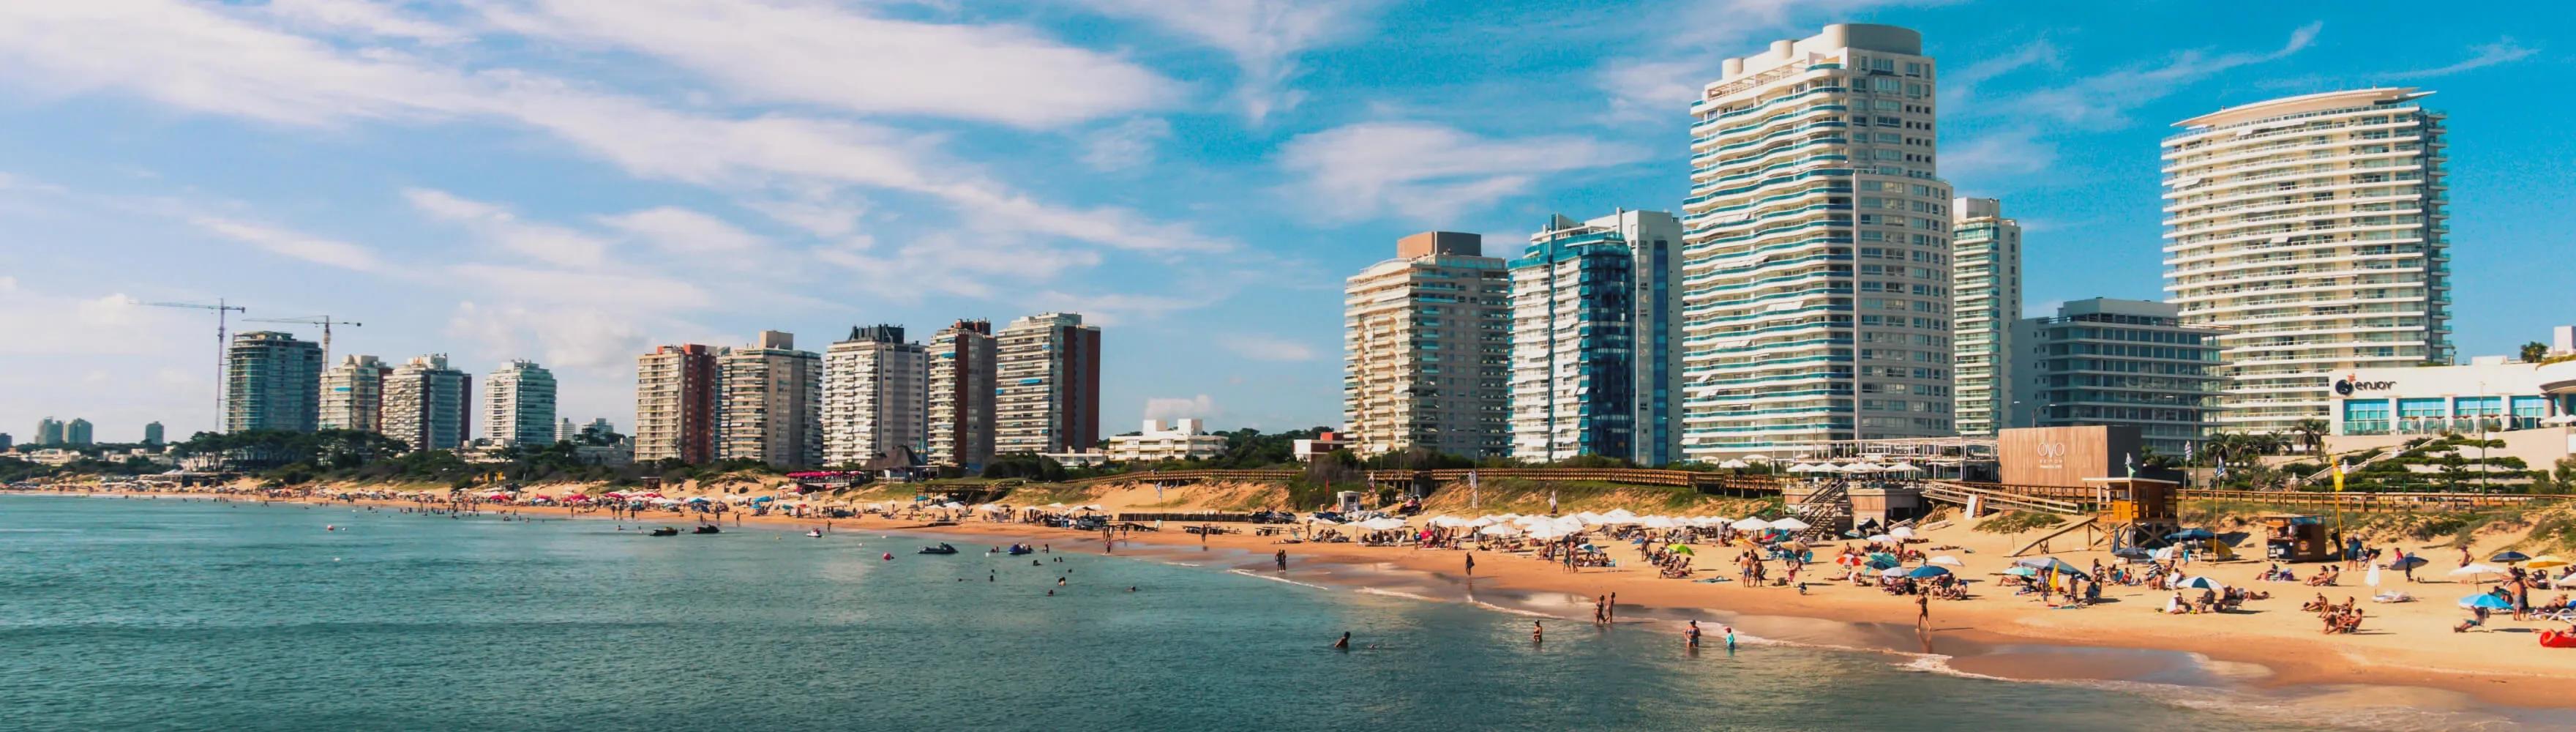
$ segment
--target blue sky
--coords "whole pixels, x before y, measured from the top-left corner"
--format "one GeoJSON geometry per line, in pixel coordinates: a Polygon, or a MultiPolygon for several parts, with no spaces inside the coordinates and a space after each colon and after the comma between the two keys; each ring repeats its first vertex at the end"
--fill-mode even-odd
{"type": "Polygon", "coordinates": [[[0,431],[26,436],[40,416],[91,418],[103,439],[134,439],[155,418],[180,436],[213,425],[211,317],[134,303],[232,298],[260,318],[327,313],[366,324],[335,332],[335,352],[401,357],[443,351],[477,374],[523,356],[557,370],[565,416],[631,424],[633,356],[659,342],[743,344],[759,329],[787,330],[817,351],[858,323],[898,322],[923,337],[950,321],[1073,309],[1104,322],[1106,429],[1118,433],[1149,414],[1276,430],[1338,421],[1340,278],[1390,254],[1396,236],[1432,228],[1486,233],[1489,251],[1509,251],[1548,214],[1675,208],[1685,189],[1686,105],[1723,59],[1839,21],[1918,28],[1942,69],[1941,170],[1964,195],[2000,197],[2026,227],[2029,306],[2094,296],[2160,298],[2156,143],[2177,119],[2261,98],[2368,85],[2423,86],[2449,118],[2458,341],[2464,353],[2499,353],[2576,318],[2566,191],[2576,147],[2543,80],[2569,71],[2567,31],[2504,8],[2426,14],[2421,3],[2240,3],[2217,22],[2203,3],[2084,4],[1743,0],[1633,3],[1069,0],[1011,3],[784,0],[276,0],[0,2],[0,431]]]}

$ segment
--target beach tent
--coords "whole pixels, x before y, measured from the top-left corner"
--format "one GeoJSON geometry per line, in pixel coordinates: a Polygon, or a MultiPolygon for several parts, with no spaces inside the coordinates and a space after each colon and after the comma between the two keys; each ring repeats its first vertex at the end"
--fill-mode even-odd
{"type": "Polygon", "coordinates": [[[1769,528],[1792,532],[1803,531],[1809,529],[1810,525],[1793,517],[1772,521],[1769,528]]]}
{"type": "Polygon", "coordinates": [[[2174,589],[2223,589],[2226,585],[2206,576],[2196,576],[2185,578],[2174,585],[2174,589]]]}

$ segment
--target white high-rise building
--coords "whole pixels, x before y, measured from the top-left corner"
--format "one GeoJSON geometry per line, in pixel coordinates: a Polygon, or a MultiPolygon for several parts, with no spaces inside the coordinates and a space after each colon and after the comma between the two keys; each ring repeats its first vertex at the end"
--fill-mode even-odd
{"type": "Polygon", "coordinates": [[[2326,419],[2335,400],[2330,384],[2353,369],[2406,367],[2452,358],[2442,114],[2425,109],[2415,88],[2377,88],[2295,96],[2234,107],[2175,123],[2186,131],[2164,139],[2166,288],[2183,324],[2226,328],[2218,339],[2227,383],[2219,399],[2219,432],[2289,431],[2300,419],[2326,419]]]}
{"type": "Polygon", "coordinates": [[[1671,318],[1671,273],[1683,235],[1679,222],[1670,212],[1622,211],[1580,223],[1560,214],[1534,235],[1523,255],[1508,262],[1512,327],[1509,406],[1512,457],[1529,461],[1556,461],[1584,455],[1617,457],[1653,467],[1675,459],[1668,384],[1676,367],[1677,323],[1671,318]]]}
{"type": "Polygon", "coordinates": [[[775,467],[809,467],[823,464],[823,433],[820,417],[823,366],[817,353],[795,349],[792,334],[762,330],[757,344],[731,349],[717,356],[718,383],[716,448],[718,460],[758,460],[775,467]]]}
{"type": "Polygon", "coordinates": [[[1491,457],[1511,454],[1512,283],[1504,259],[1482,256],[1482,238],[1477,234],[1433,231],[1399,238],[1396,258],[1378,262],[1345,280],[1344,415],[1356,453],[1377,454],[1419,448],[1458,456],[1491,457]]]}
{"type": "Polygon", "coordinates": [[[487,376],[485,420],[486,432],[492,440],[503,445],[550,445],[559,439],[556,421],[556,381],[549,371],[532,361],[514,360],[487,376]]]}
{"type": "Polygon", "coordinates": [[[450,368],[446,354],[432,354],[415,357],[393,369],[383,382],[383,435],[405,442],[413,450],[447,450],[462,447],[471,440],[471,376],[463,371],[450,368]]]}
{"type": "Polygon", "coordinates": [[[824,431],[824,465],[836,467],[866,463],[872,459],[909,448],[917,457],[926,450],[929,436],[926,406],[929,360],[923,344],[906,342],[904,328],[892,324],[853,329],[849,339],[831,345],[824,357],[825,371],[821,420],[824,431]]]}
{"type": "Polygon", "coordinates": [[[350,355],[321,374],[319,424],[321,428],[383,433],[383,383],[393,370],[374,355],[350,355]]]}
{"type": "Polygon", "coordinates": [[[1843,440],[1952,436],[1951,190],[1935,173],[1935,69],[1916,31],[1885,25],[1836,24],[1809,39],[1774,41],[1766,52],[1723,61],[1723,74],[1692,107],[1692,195],[1685,201],[1680,303],[1682,325],[1682,452],[1692,460],[1713,461],[1756,452],[1780,457],[1804,447],[1843,440]]]}
{"type": "Polygon", "coordinates": [[[1953,335],[1956,426],[1961,435],[1991,435],[2007,421],[1998,416],[2009,407],[2014,343],[2012,324],[2021,317],[2023,302],[2021,277],[2022,231],[2017,221],[2003,216],[1999,199],[1962,197],[1953,201],[1953,335]]]}

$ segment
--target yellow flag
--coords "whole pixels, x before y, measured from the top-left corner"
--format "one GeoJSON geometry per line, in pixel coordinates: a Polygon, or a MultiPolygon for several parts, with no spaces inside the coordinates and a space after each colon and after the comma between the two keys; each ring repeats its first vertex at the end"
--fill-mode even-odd
{"type": "Polygon", "coordinates": [[[2343,492],[2345,485],[2345,476],[2344,465],[2341,461],[2337,461],[2333,468],[2333,478],[2334,486],[2333,490],[2337,492],[2343,492]]]}

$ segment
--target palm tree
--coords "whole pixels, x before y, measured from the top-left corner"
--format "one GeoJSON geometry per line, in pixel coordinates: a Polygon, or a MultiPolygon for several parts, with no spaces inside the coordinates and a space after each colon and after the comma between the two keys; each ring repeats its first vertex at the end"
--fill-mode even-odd
{"type": "Polygon", "coordinates": [[[2317,418],[2308,418],[2297,421],[2291,428],[2292,433],[2296,436],[2298,445],[2309,454],[2322,454],[2323,438],[2330,430],[2330,425],[2326,420],[2317,418]]]}
{"type": "Polygon", "coordinates": [[[2525,363],[2536,363],[2546,358],[2548,354],[2549,348],[2546,344],[2536,341],[2531,341],[2519,346],[2518,353],[2521,361],[2525,363]]]}

